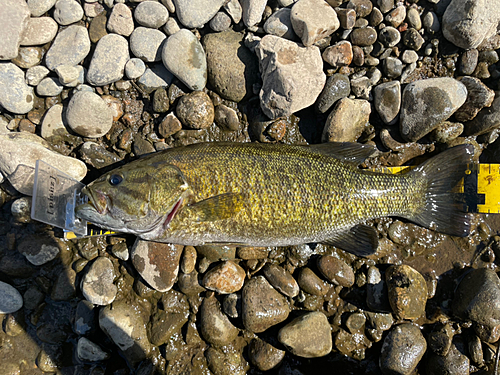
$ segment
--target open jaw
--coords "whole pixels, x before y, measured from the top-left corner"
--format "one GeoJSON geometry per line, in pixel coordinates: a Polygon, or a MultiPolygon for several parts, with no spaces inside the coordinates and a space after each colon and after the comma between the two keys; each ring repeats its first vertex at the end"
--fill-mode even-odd
{"type": "Polygon", "coordinates": [[[90,190],[86,188],[83,188],[82,191],[85,195],[87,195],[89,199],[88,204],[89,204],[101,215],[103,215],[108,212],[108,200],[107,196],[103,193],[95,189],[94,190],[90,190]]]}

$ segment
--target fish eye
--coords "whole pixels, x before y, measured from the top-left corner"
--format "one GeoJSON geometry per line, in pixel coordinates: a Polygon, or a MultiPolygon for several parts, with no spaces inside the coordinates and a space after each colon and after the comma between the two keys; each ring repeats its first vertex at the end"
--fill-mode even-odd
{"type": "Polygon", "coordinates": [[[109,183],[114,186],[118,185],[119,184],[123,181],[123,177],[119,175],[115,174],[111,175],[111,176],[109,180],[109,183]]]}

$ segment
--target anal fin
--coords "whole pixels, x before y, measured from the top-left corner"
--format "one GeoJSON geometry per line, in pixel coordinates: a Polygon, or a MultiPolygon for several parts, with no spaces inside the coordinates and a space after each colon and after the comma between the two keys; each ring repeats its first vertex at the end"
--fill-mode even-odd
{"type": "Polygon", "coordinates": [[[228,193],[215,196],[189,205],[189,209],[195,217],[196,222],[208,222],[227,219],[232,217],[238,213],[243,207],[243,195],[239,193],[228,193]]]}
{"type": "Polygon", "coordinates": [[[378,247],[378,236],[377,231],[373,227],[363,224],[359,224],[347,230],[340,232],[333,237],[325,241],[322,241],[322,243],[335,246],[356,255],[365,257],[375,253],[378,247]]]}

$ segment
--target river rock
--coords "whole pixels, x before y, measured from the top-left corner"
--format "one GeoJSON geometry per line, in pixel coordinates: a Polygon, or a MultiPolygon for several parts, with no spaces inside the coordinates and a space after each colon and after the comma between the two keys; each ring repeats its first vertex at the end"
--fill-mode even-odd
{"type": "Polygon", "coordinates": [[[163,63],[167,69],[171,72],[192,90],[200,90],[205,87],[207,79],[207,64],[205,52],[201,44],[193,33],[185,28],[167,38],[162,51],[162,57],[163,63]]]}
{"type": "Polygon", "coordinates": [[[388,125],[394,125],[397,121],[401,103],[401,86],[399,81],[390,81],[379,84],[373,89],[374,95],[374,106],[383,122],[388,125]]]}
{"type": "Polygon", "coordinates": [[[425,314],[425,308],[428,294],[426,281],[420,273],[411,267],[406,265],[397,266],[393,265],[386,272],[386,281],[388,289],[389,300],[393,311],[397,318],[410,320],[417,319],[425,314]]]}
{"type": "Polygon", "coordinates": [[[308,47],[312,45],[316,42],[330,35],[338,29],[340,25],[336,12],[325,0],[299,0],[292,6],[290,19],[294,30],[301,39],[304,46],[308,47]]]}
{"type": "Polygon", "coordinates": [[[112,112],[102,98],[96,94],[86,91],[79,91],[74,94],[69,103],[66,112],[66,117],[68,125],[73,131],[85,137],[97,138],[106,134],[111,128],[113,121],[113,117],[112,112]]]}
{"type": "Polygon", "coordinates": [[[27,4],[31,12],[31,16],[33,17],[37,17],[41,16],[45,13],[52,8],[57,0],[27,0],[27,4]]]}
{"type": "MultiPolygon", "coordinates": [[[[2,3],[2,10],[0,13],[0,34],[2,37],[0,40],[0,60],[10,60],[17,57],[19,47],[29,22],[30,15],[30,11],[25,1],[21,0],[4,0],[2,3]]],[[[3,86],[7,88],[11,86],[3,86]]]]}
{"type": "Polygon", "coordinates": [[[246,375],[249,369],[249,366],[242,354],[242,352],[238,350],[233,346],[229,345],[222,348],[209,347],[204,353],[207,360],[208,368],[213,374],[224,375],[246,375]]]}
{"type": "Polygon", "coordinates": [[[14,59],[10,60],[15,64],[21,68],[25,69],[30,68],[40,63],[43,57],[43,52],[41,47],[20,47],[18,56],[14,59]]]}
{"type": "Polygon", "coordinates": [[[290,311],[290,307],[285,297],[275,290],[263,276],[258,276],[251,279],[244,285],[242,295],[242,317],[245,328],[254,333],[260,333],[277,324],[287,319],[290,311]]]}
{"type": "Polygon", "coordinates": [[[19,292],[12,286],[4,282],[0,281],[0,314],[8,314],[13,313],[17,311],[23,307],[23,298],[19,292]]]}
{"type": "Polygon", "coordinates": [[[242,15],[242,10],[241,5],[238,0],[229,0],[224,6],[224,8],[229,15],[230,15],[235,24],[237,24],[241,21],[242,15]]]}
{"type": "Polygon", "coordinates": [[[90,84],[97,86],[103,86],[117,81],[123,78],[125,66],[126,63],[130,58],[128,50],[129,46],[127,40],[122,36],[114,34],[109,34],[102,37],[97,44],[96,48],[92,57],[87,75],[87,79],[90,84]]]}
{"type": "Polygon", "coordinates": [[[48,43],[54,39],[56,35],[58,30],[58,26],[56,22],[50,17],[41,17],[39,18],[30,18],[29,20],[21,42],[20,41],[21,46],[29,46],[42,45],[48,43]]]}
{"type": "Polygon", "coordinates": [[[19,133],[0,134],[0,149],[3,151],[0,154],[0,171],[20,193],[27,195],[32,195],[36,160],[40,159],[80,181],[86,175],[87,169],[84,163],[74,158],[62,155],[51,150],[50,145],[42,138],[33,134],[23,132],[19,133]]]}
{"type": "Polygon", "coordinates": [[[214,120],[214,107],[210,97],[204,92],[200,91],[196,91],[183,96],[179,100],[176,109],[176,113],[178,118],[182,124],[192,129],[204,129],[210,127],[214,120]]]}
{"type": "Polygon", "coordinates": [[[319,48],[314,46],[306,47],[285,39],[270,35],[266,35],[260,42],[255,50],[258,56],[263,85],[259,94],[262,111],[271,119],[289,115],[313,104],[321,92],[326,81],[326,77],[323,71],[323,64],[319,48]]]}
{"type": "Polygon", "coordinates": [[[56,104],[47,110],[43,118],[41,128],[41,134],[42,138],[47,139],[53,136],[60,135],[64,135],[69,134],[65,126],[65,121],[63,118],[63,110],[64,108],[62,104],[56,104]]]}
{"type": "Polygon", "coordinates": [[[442,20],[442,29],[444,37],[460,48],[467,49],[475,48],[480,45],[482,41],[494,35],[500,20],[500,8],[490,1],[484,0],[474,1],[476,0],[452,0],[444,13],[442,20]]]}
{"type": "Polygon", "coordinates": [[[87,30],[84,26],[72,25],[59,32],[45,56],[45,62],[48,69],[53,70],[59,65],[76,65],[82,61],[89,53],[91,44],[87,30]]]}
{"type": "Polygon", "coordinates": [[[191,29],[196,28],[202,28],[219,10],[226,1],[224,0],[214,0],[210,1],[204,0],[174,0],[176,14],[180,22],[186,27],[191,29]]]}
{"type": "Polygon", "coordinates": [[[351,90],[349,78],[347,75],[336,73],[329,77],[328,78],[322,92],[318,98],[316,105],[317,108],[320,113],[324,113],[328,111],[339,99],[345,98],[349,96],[351,90]]]}
{"type": "Polygon", "coordinates": [[[497,96],[492,103],[490,107],[483,108],[476,116],[473,120],[465,124],[465,133],[469,135],[478,135],[486,133],[491,131],[500,127],[500,97],[497,92],[497,96]]]}
{"type": "Polygon", "coordinates": [[[130,37],[130,49],[135,56],[147,62],[151,62],[160,61],[163,45],[166,38],[165,34],[158,30],[144,27],[137,27],[132,33],[130,37]]]}
{"type": "Polygon", "coordinates": [[[205,340],[214,345],[221,346],[227,345],[238,337],[239,330],[230,322],[228,317],[223,313],[221,311],[220,304],[216,298],[213,296],[203,300],[200,309],[200,332],[205,340]]]}
{"type": "Polygon", "coordinates": [[[324,356],[330,353],[332,349],[332,339],[331,328],[327,318],[322,312],[317,311],[305,314],[295,319],[280,330],[278,334],[278,340],[293,354],[300,357],[308,358],[312,358],[324,356]]]}
{"type": "Polygon", "coordinates": [[[459,81],[465,85],[467,90],[467,98],[465,102],[455,113],[455,119],[462,122],[472,120],[482,108],[491,106],[495,96],[495,92],[489,88],[477,78],[468,76],[460,77],[459,81]]]}
{"type": "Polygon", "coordinates": [[[126,63],[125,67],[125,71],[126,75],[129,79],[135,79],[140,77],[144,74],[146,70],[146,66],[145,64],[141,59],[137,58],[132,58],[126,63]]]}
{"type": "Polygon", "coordinates": [[[58,79],[51,77],[46,77],[37,85],[36,90],[38,95],[41,96],[55,96],[59,95],[62,91],[64,86],[60,84],[58,79]]]}
{"type": "Polygon", "coordinates": [[[427,343],[420,330],[417,326],[410,323],[404,323],[392,328],[384,340],[381,351],[379,362],[380,368],[384,374],[395,374],[408,375],[412,374],[422,358],[427,348],[427,343]]]}
{"type": "Polygon", "coordinates": [[[228,294],[237,292],[242,288],[244,283],[246,274],[244,269],[237,264],[231,261],[225,261],[206,272],[203,279],[203,285],[206,289],[213,290],[220,294],[228,294]]]}
{"type": "Polygon", "coordinates": [[[74,297],[76,293],[76,273],[73,269],[69,268],[65,268],[62,272],[59,273],[51,291],[50,297],[54,301],[67,301],[74,297]]]}
{"type": "Polygon", "coordinates": [[[317,265],[319,270],[327,280],[337,285],[345,287],[350,287],[354,285],[355,277],[352,267],[342,260],[329,255],[325,255],[318,258],[317,265]]]}
{"type": "Polygon", "coordinates": [[[224,31],[228,29],[231,25],[231,20],[230,16],[226,13],[221,11],[219,11],[212,19],[209,24],[210,27],[213,31],[218,32],[224,31]]]}
{"type": "Polygon", "coordinates": [[[84,337],[80,337],[78,341],[77,346],[77,355],[80,360],[84,361],[93,362],[102,361],[109,358],[109,354],[103,351],[100,346],[91,341],[84,337]]]}
{"type": "Polygon", "coordinates": [[[102,306],[111,304],[115,299],[117,292],[117,288],[113,283],[115,276],[113,264],[107,257],[99,257],[94,260],[81,282],[82,293],[86,299],[96,305],[102,305],[102,306]]]}
{"type": "Polygon", "coordinates": [[[241,0],[242,14],[242,18],[244,23],[247,27],[251,27],[257,24],[261,21],[267,2],[266,0],[241,0]]]}
{"type": "Polygon", "coordinates": [[[252,85],[256,83],[258,71],[258,62],[254,55],[243,43],[243,34],[229,30],[220,33],[208,34],[204,37],[202,42],[206,53],[208,76],[208,81],[215,91],[224,98],[233,101],[238,102],[252,94],[252,85]]]}
{"type": "Polygon", "coordinates": [[[443,374],[450,375],[468,375],[470,372],[470,361],[468,357],[463,354],[466,350],[463,343],[459,342],[460,349],[453,343],[448,353],[442,356],[432,353],[427,359],[426,370],[426,374],[431,375],[439,375],[443,374]]]}
{"type": "Polygon", "coordinates": [[[146,68],[145,72],[140,77],[137,82],[142,89],[147,93],[151,93],[158,88],[163,87],[168,87],[172,83],[174,79],[174,75],[170,71],[165,68],[163,64],[159,63],[154,65],[150,68],[146,68]]]}
{"type": "Polygon", "coordinates": [[[443,121],[449,118],[458,108],[464,104],[467,96],[467,90],[464,84],[452,78],[446,77],[415,81],[407,85],[403,91],[400,120],[400,130],[403,137],[406,141],[414,141],[418,140],[430,132],[435,128],[443,121]]]}
{"type": "Polygon", "coordinates": [[[283,268],[277,265],[271,263],[267,263],[262,270],[264,275],[270,284],[276,289],[285,295],[292,298],[297,296],[300,290],[297,282],[290,273],[283,268]]]}
{"type": "Polygon", "coordinates": [[[53,15],[55,20],[61,25],[64,26],[69,25],[78,21],[82,19],[84,14],[83,8],[81,6],[77,1],[73,0],[59,0],[55,3],[55,7],[53,15]]]}
{"type": "Polygon", "coordinates": [[[460,318],[464,320],[471,320],[477,335],[484,341],[492,343],[497,341],[500,336],[500,309],[496,307],[500,306],[500,280],[494,271],[485,268],[471,270],[461,281],[456,290],[452,306],[453,313],[460,318]]]}
{"type": "Polygon", "coordinates": [[[307,293],[318,296],[324,296],[328,292],[329,286],[322,280],[308,267],[303,267],[300,271],[297,282],[301,289],[307,293]]]}
{"type": "Polygon", "coordinates": [[[167,291],[171,289],[177,277],[178,273],[180,257],[184,246],[153,242],[137,239],[132,248],[131,253],[132,262],[136,269],[147,283],[153,288],[161,292],[167,291]]]}
{"type": "Polygon", "coordinates": [[[129,7],[122,3],[116,3],[113,7],[112,11],[109,17],[107,24],[107,28],[109,32],[114,33],[125,36],[130,36],[134,30],[134,25],[132,13],[129,7]]]}
{"type": "Polygon", "coordinates": [[[267,371],[276,367],[283,359],[285,355],[285,351],[276,348],[270,344],[258,338],[251,340],[249,347],[248,353],[250,361],[253,365],[257,367],[260,371],[267,371]]]}
{"type": "Polygon", "coordinates": [[[214,119],[215,123],[222,129],[226,131],[236,131],[240,129],[240,121],[237,112],[233,109],[223,104],[221,104],[215,107],[214,119]]]}
{"type": "Polygon", "coordinates": [[[45,78],[50,72],[46,67],[41,65],[38,65],[28,69],[25,76],[26,82],[31,86],[35,86],[39,84],[43,78],[45,78]]]}
{"type": "Polygon", "coordinates": [[[36,266],[43,265],[55,259],[59,255],[60,251],[59,243],[53,238],[47,235],[28,235],[19,241],[18,250],[21,254],[23,254],[30,263],[36,266]]]}
{"type": "Polygon", "coordinates": [[[360,99],[355,99],[343,98],[337,102],[327,119],[323,132],[322,138],[323,142],[354,142],[363,132],[368,122],[371,111],[370,103],[366,100],[360,99]]]}
{"type": "Polygon", "coordinates": [[[353,57],[353,52],[351,43],[347,41],[340,41],[334,45],[326,48],[322,54],[323,60],[335,68],[340,67],[347,66],[351,64],[353,57]]]}
{"type": "Polygon", "coordinates": [[[102,309],[99,314],[99,326],[112,341],[120,348],[127,359],[134,366],[147,357],[151,349],[151,345],[148,338],[145,321],[138,307],[125,300],[120,300],[102,309]]]}
{"type": "Polygon", "coordinates": [[[7,90],[0,90],[0,106],[13,113],[18,114],[24,114],[29,112],[33,108],[34,100],[33,88],[28,86],[25,81],[23,71],[18,67],[12,63],[8,62],[0,62],[0,86],[10,88],[7,90]]]}
{"type": "Polygon", "coordinates": [[[294,32],[290,17],[291,9],[287,8],[282,8],[272,14],[265,22],[263,27],[267,34],[271,34],[280,37],[291,40],[294,40],[296,36],[294,32]]]}
{"type": "Polygon", "coordinates": [[[139,5],[135,8],[134,13],[134,17],[137,23],[148,28],[152,28],[156,29],[164,25],[168,19],[169,15],[167,8],[159,2],[151,1],[145,1],[139,3],[139,5]]]}

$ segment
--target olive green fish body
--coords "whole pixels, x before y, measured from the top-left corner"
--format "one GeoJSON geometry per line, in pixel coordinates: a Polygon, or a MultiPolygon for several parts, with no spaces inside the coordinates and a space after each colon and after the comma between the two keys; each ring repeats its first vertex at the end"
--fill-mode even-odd
{"type": "Polygon", "coordinates": [[[454,206],[450,191],[464,172],[457,172],[470,158],[470,150],[456,148],[443,159],[454,172],[444,173],[434,158],[412,172],[399,175],[392,175],[361,170],[353,163],[324,151],[328,146],[314,147],[247,143],[241,144],[207,143],[166,150],[135,161],[113,171],[89,185],[86,189],[94,207],[88,205],[76,212],[81,217],[108,228],[135,233],[144,239],[188,245],[198,245],[206,243],[225,243],[260,246],[280,246],[316,242],[328,242],[357,253],[368,254],[376,244],[376,233],[363,227],[362,223],[369,219],[395,215],[407,218],[421,224],[445,232],[458,235],[468,233],[468,217],[454,206]],[[109,186],[112,178],[118,176],[124,180],[115,186],[109,186]],[[141,218],[147,218],[147,223],[141,231],[141,218]],[[113,205],[120,199],[120,208],[113,205]]]}

